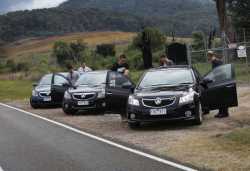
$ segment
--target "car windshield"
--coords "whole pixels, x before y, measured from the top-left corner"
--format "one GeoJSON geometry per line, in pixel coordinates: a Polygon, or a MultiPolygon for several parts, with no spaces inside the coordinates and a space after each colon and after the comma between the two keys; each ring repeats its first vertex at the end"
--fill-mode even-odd
{"type": "Polygon", "coordinates": [[[162,86],[173,86],[180,85],[191,84],[194,82],[191,70],[185,69],[166,69],[168,70],[151,71],[147,72],[144,76],[140,84],[139,83],[139,88],[144,88],[162,86]]]}
{"type": "Polygon", "coordinates": [[[43,76],[39,82],[39,85],[51,85],[52,75],[53,74],[49,74],[44,76],[43,76]]]}
{"type": "Polygon", "coordinates": [[[75,85],[77,86],[84,85],[92,86],[104,84],[106,81],[107,76],[107,72],[89,72],[84,74],[78,79],[78,80],[75,85]]]}

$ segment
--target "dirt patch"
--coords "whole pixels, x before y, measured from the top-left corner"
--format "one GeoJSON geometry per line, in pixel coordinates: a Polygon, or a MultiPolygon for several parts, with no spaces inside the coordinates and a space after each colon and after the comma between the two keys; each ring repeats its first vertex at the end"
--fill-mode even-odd
{"type": "Polygon", "coordinates": [[[48,109],[34,110],[30,108],[28,102],[19,101],[10,103],[12,105],[55,120],[69,124],[89,132],[93,132],[108,138],[114,139],[140,147],[162,155],[177,159],[182,162],[192,164],[202,168],[211,169],[221,171],[229,171],[250,170],[250,147],[246,145],[240,145],[223,138],[223,136],[235,130],[250,126],[250,87],[240,87],[238,90],[240,107],[231,109],[231,117],[224,119],[217,119],[213,117],[214,113],[206,116],[204,123],[200,126],[194,126],[184,123],[172,123],[148,124],[137,130],[133,130],[129,129],[126,123],[121,121],[120,116],[115,114],[109,115],[92,115],[82,114],[78,116],[68,116],[63,113],[61,109],[48,109]]]}

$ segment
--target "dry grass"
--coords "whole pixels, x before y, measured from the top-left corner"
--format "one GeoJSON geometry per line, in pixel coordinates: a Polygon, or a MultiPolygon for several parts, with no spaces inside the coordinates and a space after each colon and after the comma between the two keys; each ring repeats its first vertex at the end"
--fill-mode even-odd
{"type": "Polygon", "coordinates": [[[25,55],[35,53],[43,53],[50,52],[53,46],[54,42],[59,41],[63,41],[70,42],[80,40],[78,39],[82,40],[90,46],[94,46],[98,44],[105,43],[114,43],[118,45],[130,43],[133,38],[135,35],[135,33],[123,32],[90,32],[88,33],[78,33],[68,34],[61,36],[56,36],[45,38],[33,38],[25,39],[8,44],[4,46],[4,48],[6,52],[6,56],[11,57],[9,58],[14,58],[25,55]]]}

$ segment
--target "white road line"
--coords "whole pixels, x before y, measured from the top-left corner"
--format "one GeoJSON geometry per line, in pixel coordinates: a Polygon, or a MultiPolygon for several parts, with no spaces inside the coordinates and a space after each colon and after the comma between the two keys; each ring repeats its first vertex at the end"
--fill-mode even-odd
{"type": "Polygon", "coordinates": [[[180,169],[186,171],[199,171],[186,166],[176,163],[150,154],[144,152],[131,148],[119,144],[94,135],[83,131],[79,130],[67,125],[51,120],[24,110],[13,107],[2,103],[0,103],[1,106],[7,107],[26,114],[43,120],[51,123],[65,128],[74,132],[91,138],[102,142],[110,145],[138,155],[154,160],[167,165],[180,169]]]}

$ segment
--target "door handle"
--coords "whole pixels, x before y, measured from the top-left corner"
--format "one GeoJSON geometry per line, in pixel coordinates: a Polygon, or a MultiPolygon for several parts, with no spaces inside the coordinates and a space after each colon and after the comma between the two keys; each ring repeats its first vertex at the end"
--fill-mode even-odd
{"type": "Polygon", "coordinates": [[[112,92],[107,92],[107,95],[112,95],[112,92]]]}
{"type": "Polygon", "coordinates": [[[235,86],[233,85],[230,85],[226,86],[226,88],[233,88],[235,86]]]}

